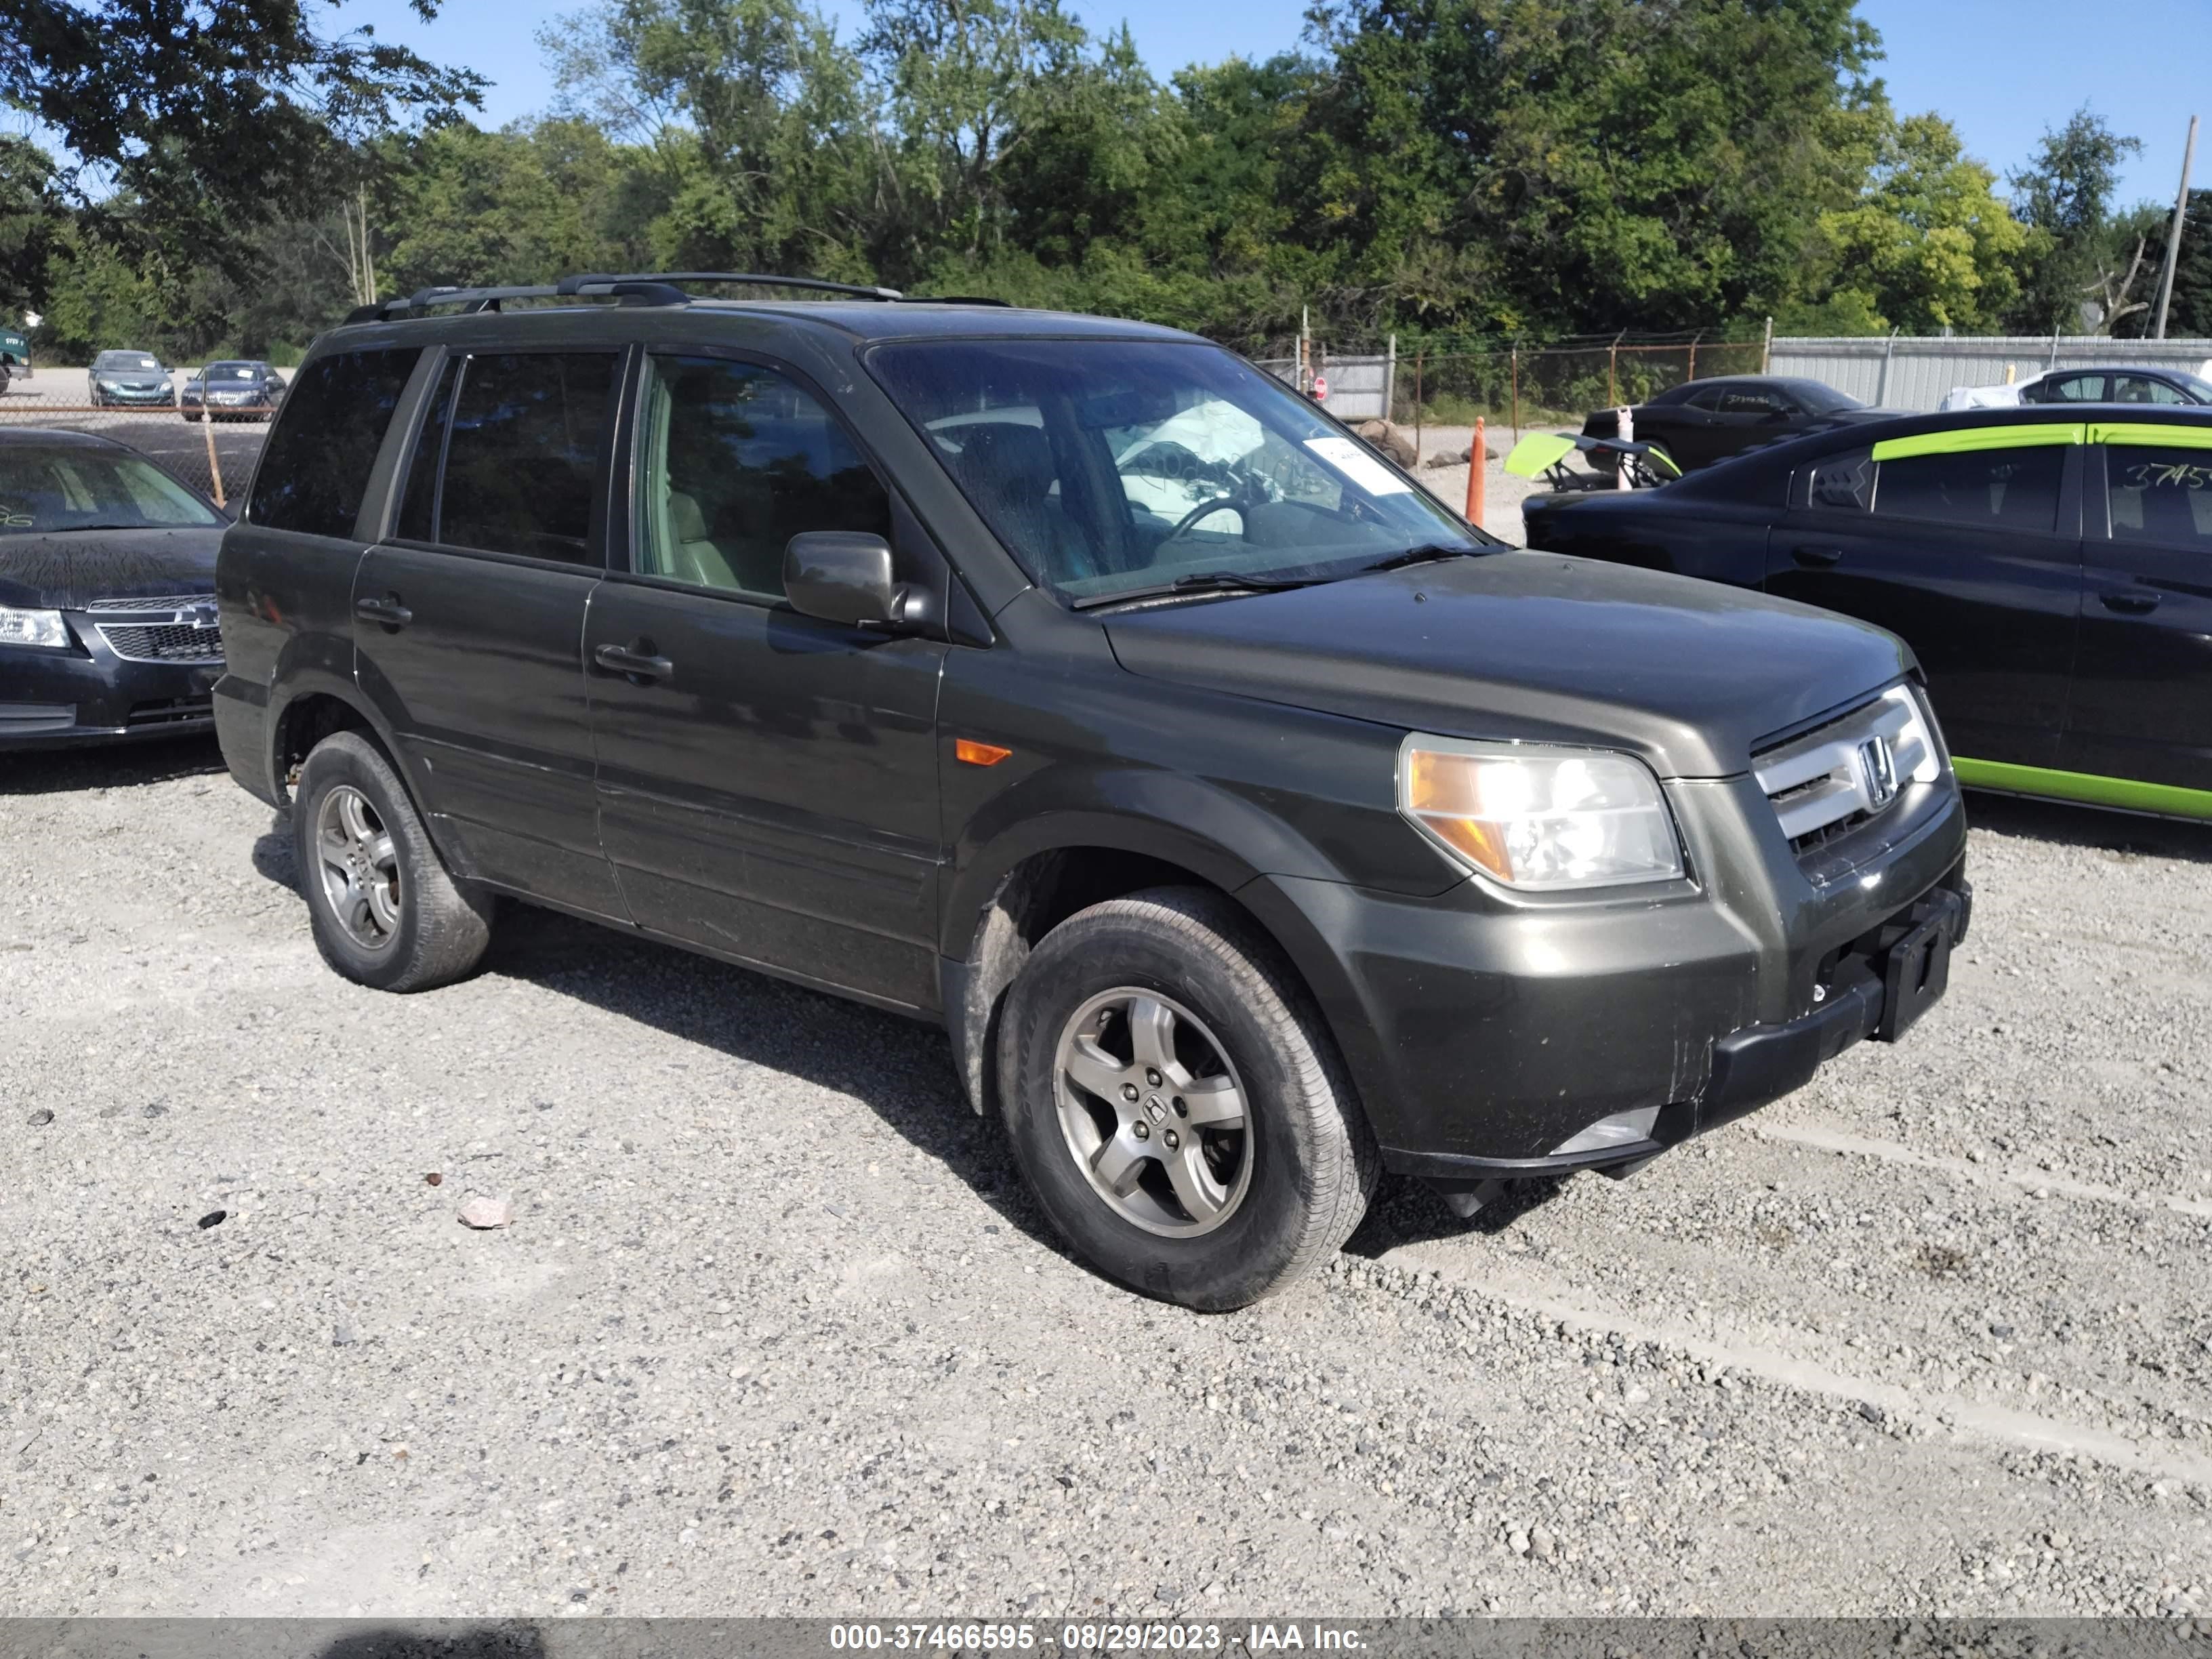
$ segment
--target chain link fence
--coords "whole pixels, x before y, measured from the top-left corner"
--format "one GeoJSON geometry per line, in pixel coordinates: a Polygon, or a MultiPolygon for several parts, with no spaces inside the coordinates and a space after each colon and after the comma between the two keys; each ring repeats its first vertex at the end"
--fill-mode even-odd
{"type": "Polygon", "coordinates": [[[218,505],[234,510],[250,477],[268,429],[266,416],[222,416],[207,422],[195,411],[189,418],[174,404],[125,407],[91,405],[84,402],[84,390],[67,371],[58,371],[33,394],[19,381],[0,400],[0,434],[48,429],[90,433],[125,444],[218,505]]]}

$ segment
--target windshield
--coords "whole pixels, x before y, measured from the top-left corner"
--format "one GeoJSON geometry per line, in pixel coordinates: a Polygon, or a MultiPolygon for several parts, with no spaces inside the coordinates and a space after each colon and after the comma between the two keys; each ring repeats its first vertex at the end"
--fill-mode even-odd
{"type": "Polygon", "coordinates": [[[147,461],[126,452],[92,447],[44,447],[0,444],[0,534],[32,534],[98,528],[129,529],[219,526],[226,522],[181,485],[147,461]]]}
{"type": "Polygon", "coordinates": [[[1225,351],[1200,343],[1046,340],[967,341],[887,344],[869,356],[869,368],[929,440],[972,503],[1031,577],[1072,604],[1091,604],[1206,580],[1330,580],[1422,547],[1474,550],[1491,545],[1287,388],[1225,351]]]}
{"type": "Polygon", "coordinates": [[[112,351],[100,354],[95,361],[95,371],[112,373],[158,370],[159,365],[156,360],[149,355],[126,351],[112,351]]]}
{"type": "Polygon", "coordinates": [[[2212,383],[2197,375],[2185,372],[2175,372],[2173,377],[2183,387],[2194,401],[2203,404],[2212,404],[2212,383]]]}
{"type": "Polygon", "coordinates": [[[258,378],[257,365],[245,362],[220,362],[210,366],[206,371],[207,378],[247,380],[258,378]]]}
{"type": "Polygon", "coordinates": [[[1858,400],[1818,382],[1809,381],[1791,382],[1791,390],[1809,411],[1815,414],[1828,414],[1864,406],[1858,400]]]}

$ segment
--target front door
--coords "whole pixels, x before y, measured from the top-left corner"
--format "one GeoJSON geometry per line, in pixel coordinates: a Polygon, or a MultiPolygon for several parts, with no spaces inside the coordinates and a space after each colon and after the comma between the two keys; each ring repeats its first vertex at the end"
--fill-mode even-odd
{"type": "Polygon", "coordinates": [[[2063,748],[2062,768],[2069,773],[2154,787],[2073,788],[2112,804],[2165,811],[2212,811],[2212,793],[2195,801],[2172,798],[2160,788],[2212,792],[2212,429],[2190,426],[2091,422],[2088,533],[2075,694],[2063,748]]]}
{"type": "Polygon", "coordinates": [[[1953,754],[1989,763],[2047,767],[2054,764],[2070,684],[2081,575],[2077,424],[2060,422],[1928,433],[1829,454],[1800,471],[1790,509],[1770,533],[1767,591],[1876,623],[1901,635],[1917,654],[1953,754]]]}
{"type": "MultiPolygon", "coordinates": [[[[935,726],[943,644],[832,624],[799,615],[784,600],[781,572],[785,544],[801,531],[843,530],[894,537],[890,498],[848,433],[805,386],[786,371],[732,358],[649,356],[637,428],[630,572],[611,575],[593,598],[584,644],[597,752],[602,840],[639,925],[722,955],[908,1007],[935,1004],[934,909],[939,852],[935,726]]],[[[902,567],[919,550],[898,547],[902,567]]]]}
{"type": "Polygon", "coordinates": [[[611,352],[483,353],[449,358],[416,444],[395,534],[364,554],[354,581],[357,681],[387,720],[434,836],[465,873],[506,889],[605,918],[626,919],[611,869],[598,844],[591,735],[580,650],[587,606],[604,570],[604,477],[621,359],[611,352]]]}

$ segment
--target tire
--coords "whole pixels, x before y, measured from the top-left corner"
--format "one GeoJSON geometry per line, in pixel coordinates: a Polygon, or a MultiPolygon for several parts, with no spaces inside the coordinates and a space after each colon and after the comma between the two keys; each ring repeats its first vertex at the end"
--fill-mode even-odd
{"type": "Polygon", "coordinates": [[[489,945],[491,900],[456,883],[434,848],[408,793],[386,757],[362,733],[340,731],[317,744],[301,768],[292,816],[295,860],[317,945],[325,959],[337,973],[366,987],[401,993],[427,989],[465,977],[475,969],[489,945]]]}
{"type": "Polygon", "coordinates": [[[1164,887],[1099,904],[1073,915],[1040,941],[1011,988],[1002,1030],[1000,1098],[1013,1150],[1042,1206],[1077,1255],[1103,1275],[1144,1293],[1201,1311],[1244,1307],[1323,1267],[1358,1225],[1380,1175],[1379,1157],[1331,1039],[1310,998],[1271,943],[1233,902],[1205,889],[1164,887]],[[1236,1129],[1194,1126],[1227,1113],[1232,1096],[1242,1115],[1236,1129]],[[1096,1092],[1073,1081],[1077,1071],[1100,1085],[1096,1092]],[[1164,1070],[1145,1064],[1165,1054],[1164,1070]]]}

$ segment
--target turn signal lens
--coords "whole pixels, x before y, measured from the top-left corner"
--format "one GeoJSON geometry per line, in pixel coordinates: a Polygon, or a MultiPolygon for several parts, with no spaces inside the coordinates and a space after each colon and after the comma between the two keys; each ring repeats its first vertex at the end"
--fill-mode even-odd
{"type": "Polygon", "coordinates": [[[1538,890],[1603,886],[1678,878],[1684,872],[1677,834],[1656,779],[1644,764],[1628,757],[1601,752],[1482,744],[1416,734],[1401,749],[1399,770],[1400,810],[1416,827],[1456,860],[1515,888],[1538,890]]]}
{"type": "Polygon", "coordinates": [[[957,738],[956,742],[956,758],[962,763],[983,767],[993,766],[1009,757],[1012,752],[1010,749],[966,738],[957,738]]]}

